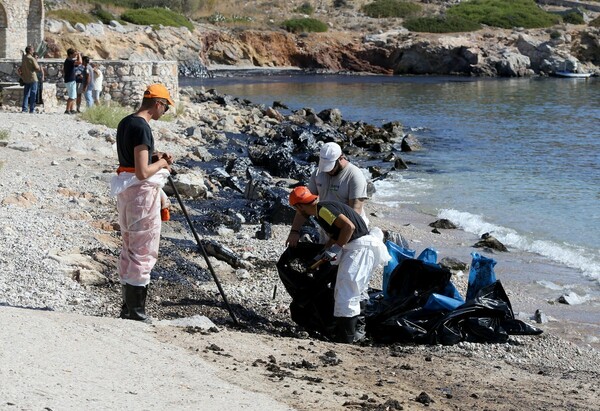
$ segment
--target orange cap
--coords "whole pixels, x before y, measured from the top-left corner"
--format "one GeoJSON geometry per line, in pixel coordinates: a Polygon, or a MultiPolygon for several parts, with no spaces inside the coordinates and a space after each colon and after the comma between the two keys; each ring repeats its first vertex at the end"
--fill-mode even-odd
{"type": "Polygon", "coordinates": [[[312,202],[319,197],[311,193],[309,189],[305,186],[299,186],[294,188],[290,194],[289,199],[289,205],[294,206],[297,204],[308,204],[312,202]]]}
{"type": "Polygon", "coordinates": [[[174,106],[174,103],[170,96],[169,92],[165,86],[157,83],[158,84],[153,84],[147,87],[146,91],[144,93],[144,98],[159,98],[166,99],[169,105],[174,106]]]}

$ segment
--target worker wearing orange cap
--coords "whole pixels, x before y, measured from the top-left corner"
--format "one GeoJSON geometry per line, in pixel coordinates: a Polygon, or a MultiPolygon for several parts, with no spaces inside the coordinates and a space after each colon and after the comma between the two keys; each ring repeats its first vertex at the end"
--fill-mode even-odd
{"type": "Polygon", "coordinates": [[[167,88],[161,84],[152,84],[145,90],[140,108],[134,113],[122,119],[118,126],[116,139],[119,164],[118,175],[111,180],[111,193],[117,196],[117,205],[123,244],[119,259],[119,274],[122,287],[123,300],[120,318],[142,321],[150,321],[145,311],[145,305],[150,279],[150,273],[157,260],[161,227],[161,200],[162,188],[168,179],[173,158],[170,154],[155,151],[154,138],[149,124],[150,120],[157,120],[165,114],[174,103],[167,88]]]}
{"type": "Polygon", "coordinates": [[[329,235],[329,240],[325,245],[324,250],[318,259],[328,261],[334,265],[338,265],[334,294],[334,313],[336,328],[334,337],[337,342],[351,343],[360,340],[364,335],[363,331],[357,328],[358,318],[361,312],[361,300],[367,298],[366,292],[373,269],[380,264],[386,264],[391,259],[382,240],[384,234],[377,228],[369,231],[363,218],[354,210],[346,204],[334,201],[318,201],[318,196],[314,195],[307,187],[301,186],[296,188],[290,193],[289,202],[305,220],[311,216],[315,217],[319,226],[329,235]]]}

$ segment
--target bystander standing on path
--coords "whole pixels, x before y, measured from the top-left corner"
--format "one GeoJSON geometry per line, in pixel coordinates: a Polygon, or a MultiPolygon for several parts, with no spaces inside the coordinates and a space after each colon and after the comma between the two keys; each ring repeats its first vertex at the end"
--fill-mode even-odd
{"type": "Polygon", "coordinates": [[[98,64],[96,63],[91,63],[94,75],[93,86],[93,98],[95,104],[100,104],[100,97],[102,92],[103,82],[103,74],[98,64]]]}
{"type": "Polygon", "coordinates": [[[94,105],[93,93],[94,85],[94,73],[89,56],[84,56],[83,59],[84,72],[83,73],[83,83],[82,87],[84,96],[86,101],[86,107],[89,108],[94,105]]]}
{"type": "Polygon", "coordinates": [[[39,62],[39,56],[37,52],[34,52],[33,55],[36,60],[37,61],[40,68],[39,72],[38,73],[38,87],[36,95],[36,105],[42,105],[44,104],[43,97],[43,86],[45,79],[45,68],[39,62]]]}
{"type": "Polygon", "coordinates": [[[75,114],[74,106],[77,95],[77,89],[75,68],[81,64],[81,54],[71,47],[67,51],[67,57],[63,64],[63,78],[65,83],[67,95],[67,100],[65,114],[75,114]]]}
{"type": "Polygon", "coordinates": [[[37,72],[41,71],[36,59],[33,57],[33,47],[29,44],[25,49],[25,53],[23,56],[21,66],[19,72],[22,81],[24,85],[22,107],[22,111],[25,112],[34,113],[38,88],[38,79],[37,72]]]}

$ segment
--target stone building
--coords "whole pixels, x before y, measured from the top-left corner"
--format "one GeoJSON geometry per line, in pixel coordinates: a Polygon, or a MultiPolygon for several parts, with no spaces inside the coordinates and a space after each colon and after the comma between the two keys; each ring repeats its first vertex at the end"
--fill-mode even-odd
{"type": "Polygon", "coordinates": [[[0,58],[21,59],[21,51],[29,44],[36,47],[42,42],[43,38],[44,5],[42,0],[0,0],[0,58]]]}

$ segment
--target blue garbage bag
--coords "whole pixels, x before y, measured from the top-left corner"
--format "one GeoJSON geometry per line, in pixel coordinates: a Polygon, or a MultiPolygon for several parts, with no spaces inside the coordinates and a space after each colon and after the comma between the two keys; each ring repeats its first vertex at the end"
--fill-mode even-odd
{"type": "Polygon", "coordinates": [[[454,299],[462,303],[466,302],[465,301],[458,290],[454,284],[450,281],[444,290],[443,295],[454,299]]]}
{"type": "Polygon", "coordinates": [[[437,264],[437,260],[438,252],[434,248],[428,247],[421,252],[417,258],[417,259],[427,263],[433,264],[437,264]]]}
{"type": "Polygon", "coordinates": [[[429,297],[423,308],[427,310],[434,311],[451,311],[457,308],[465,302],[440,294],[434,293],[429,296],[429,297]]]}
{"type": "Polygon", "coordinates": [[[465,302],[455,285],[450,281],[444,289],[442,294],[434,293],[430,295],[427,301],[423,307],[424,309],[432,311],[451,311],[461,306],[465,302]]]}
{"type": "Polygon", "coordinates": [[[387,298],[387,289],[389,278],[391,274],[401,261],[414,258],[416,251],[401,246],[393,242],[388,240],[385,244],[388,251],[391,257],[391,259],[385,267],[384,265],[382,286],[384,298],[387,298]]]}
{"type": "Polygon", "coordinates": [[[468,286],[466,299],[467,301],[475,297],[480,290],[496,282],[496,278],[494,270],[496,263],[495,259],[488,258],[475,252],[471,254],[473,256],[469,274],[468,286]]]}

